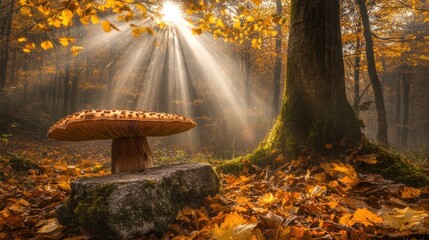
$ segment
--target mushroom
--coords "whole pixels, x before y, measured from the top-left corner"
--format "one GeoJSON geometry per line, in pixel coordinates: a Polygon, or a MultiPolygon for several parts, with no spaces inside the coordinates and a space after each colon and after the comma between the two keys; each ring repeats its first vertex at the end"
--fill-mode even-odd
{"type": "Polygon", "coordinates": [[[163,136],[175,134],[188,131],[197,125],[192,119],[179,115],[174,114],[140,111],[116,110],[112,110],[84,110],[65,117],[51,127],[48,132],[48,137],[63,141],[71,141],[75,142],[80,141],[113,139],[112,142],[111,158],[112,164],[112,173],[134,172],[153,167],[153,161],[152,154],[148,145],[146,136],[163,136]]]}

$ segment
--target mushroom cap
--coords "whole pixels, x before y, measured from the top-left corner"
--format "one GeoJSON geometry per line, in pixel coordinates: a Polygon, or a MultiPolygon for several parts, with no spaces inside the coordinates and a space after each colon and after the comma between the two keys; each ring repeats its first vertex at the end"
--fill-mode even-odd
{"type": "Polygon", "coordinates": [[[163,136],[175,134],[187,131],[195,127],[196,123],[192,119],[176,114],[163,113],[140,111],[116,110],[102,110],[84,110],[65,117],[52,126],[48,132],[48,137],[64,141],[73,141],[102,140],[128,137],[151,136],[163,136]]]}

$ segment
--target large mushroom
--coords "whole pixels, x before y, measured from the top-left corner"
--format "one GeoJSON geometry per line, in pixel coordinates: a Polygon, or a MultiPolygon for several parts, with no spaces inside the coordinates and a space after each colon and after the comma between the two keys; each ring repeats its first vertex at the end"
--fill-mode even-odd
{"type": "Polygon", "coordinates": [[[100,140],[113,139],[112,144],[111,156],[112,164],[112,173],[130,172],[134,172],[153,167],[153,161],[152,154],[148,145],[146,136],[163,136],[175,134],[188,131],[197,125],[192,119],[182,116],[174,114],[139,111],[117,110],[83,110],[63,118],[50,128],[48,132],[48,137],[64,141],[77,141],[100,140]]]}

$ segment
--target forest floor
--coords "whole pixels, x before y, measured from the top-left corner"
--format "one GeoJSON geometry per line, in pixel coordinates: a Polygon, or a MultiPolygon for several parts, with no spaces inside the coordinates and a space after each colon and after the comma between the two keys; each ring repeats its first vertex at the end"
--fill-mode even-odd
{"type": "MultiPolygon", "coordinates": [[[[285,161],[278,169],[262,168],[248,164],[240,174],[220,174],[222,184],[220,194],[207,198],[200,209],[185,208],[177,216],[176,222],[172,224],[170,230],[162,236],[147,236],[142,239],[336,239],[369,239],[380,238],[429,239],[429,187],[413,188],[384,179],[379,175],[357,173],[353,167],[340,162],[322,163],[317,165],[311,164],[310,158],[300,158],[287,163],[280,153],[277,161],[285,161]]],[[[53,141],[37,134],[32,134],[30,128],[22,131],[15,129],[11,135],[2,135],[0,142],[0,239],[94,239],[95,237],[86,232],[60,225],[55,218],[55,208],[70,194],[70,181],[85,176],[98,176],[110,174],[110,142],[72,143],[65,143],[53,141]]],[[[374,155],[361,156],[359,161],[374,162],[374,155]]]]}

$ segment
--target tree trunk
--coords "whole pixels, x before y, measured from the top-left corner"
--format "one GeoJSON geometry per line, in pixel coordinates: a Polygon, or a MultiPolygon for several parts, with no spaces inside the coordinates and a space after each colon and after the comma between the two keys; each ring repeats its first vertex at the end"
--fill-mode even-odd
{"type": "MultiPolygon", "coordinates": [[[[0,42],[3,46],[0,45],[0,51],[1,49],[0,56],[0,89],[4,88],[6,84],[7,71],[7,67],[9,59],[9,48],[11,31],[12,17],[14,12],[15,0],[11,0],[8,13],[4,16],[1,18],[0,25],[1,23],[0,32],[0,42]]],[[[2,6],[1,4],[0,7],[2,6]]]]}
{"type": "Polygon", "coordinates": [[[70,82],[71,74],[70,63],[68,60],[65,64],[64,69],[64,76],[63,83],[64,87],[63,102],[62,115],[64,116],[68,114],[69,113],[70,95],[70,82]]]}
{"type": "Polygon", "coordinates": [[[354,146],[361,138],[360,124],[346,98],[345,88],[344,65],[342,55],[342,47],[340,25],[340,7],[339,0],[292,0],[291,7],[291,26],[289,40],[286,83],[281,112],[271,133],[260,146],[263,150],[280,149],[293,154],[316,154],[336,152],[341,152],[346,145],[354,146]]]}
{"type": "Polygon", "coordinates": [[[377,113],[378,129],[377,136],[377,140],[383,143],[388,143],[387,130],[387,124],[385,108],[383,93],[377,73],[376,69],[372,37],[368,13],[365,3],[365,0],[356,0],[361,15],[364,33],[365,42],[366,46],[367,65],[368,71],[374,93],[375,99],[375,104],[377,113]]]}
{"type": "Polygon", "coordinates": [[[400,78],[398,78],[396,88],[396,93],[397,97],[396,98],[396,116],[395,118],[397,126],[397,135],[398,136],[396,136],[398,147],[401,142],[401,118],[400,120],[401,112],[401,82],[400,78]]]}
{"type": "MultiPolygon", "coordinates": [[[[356,38],[355,61],[354,66],[354,98],[353,107],[357,115],[359,115],[360,95],[360,72],[361,52],[361,46],[360,37],[358,36],[356,38]]],[[[358,27],[358,34],[360,33],[360,27],[358,27]]]]}
{"type": "Polygon", "coordinates": [[[251,43],[247,44],[244,50],[243,60],[244,82],[244,94],[245,104],[247,108],[251,108],[251,95],[250,76],[250,44],[251,43]]]}
{"type": "Polygon", "coordinates": [[[401,143],[402,147],[407,147],[408,134],[409,126],[409,107],[410,105],[409,100],[409,96],[411,81],[411,77],[409,73],[410,72],[406,70],[407,68],[408,67],[404,67],[402,78],[403,90],[403,104],[404,108],[403,117],[402,128],[401,143]]]}
{"type": "MultiPolygon", "coordinates": [[[[279,107],[280,85],[281,78],[282,56],[282,26],[278,23],[276,27],[277,36],[275,42],[275,50],[276,56],[274,69],[273,94],[272,106],[273,112],[273,117],[277,116],[279,107]]],[[[276,4],[277,16],[281,16],[283,11],[282,7],[282,3],[281,0],[276,0],[276,4]]]]}

